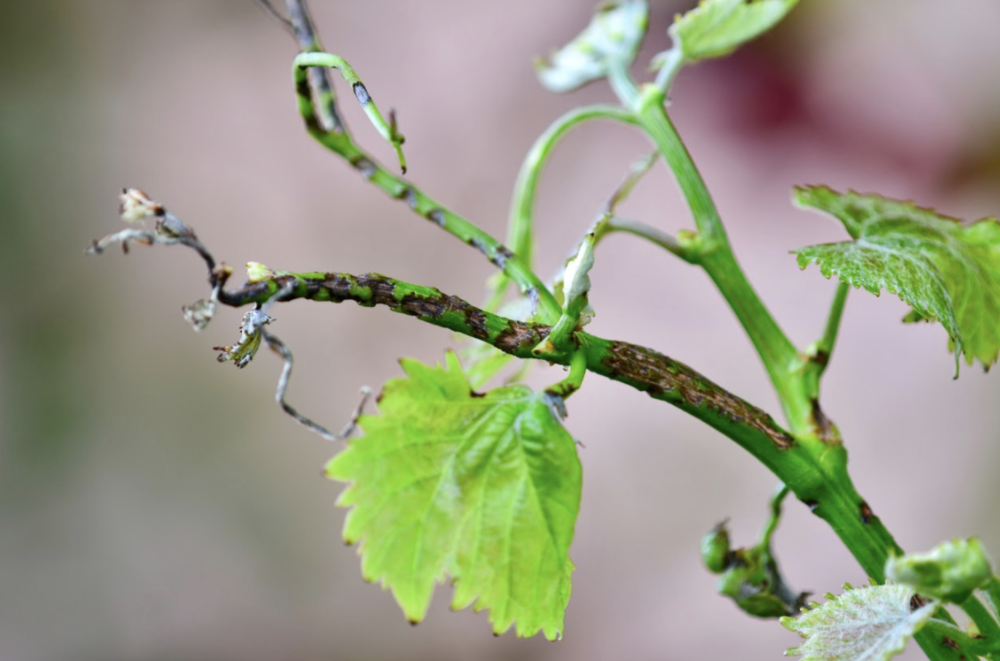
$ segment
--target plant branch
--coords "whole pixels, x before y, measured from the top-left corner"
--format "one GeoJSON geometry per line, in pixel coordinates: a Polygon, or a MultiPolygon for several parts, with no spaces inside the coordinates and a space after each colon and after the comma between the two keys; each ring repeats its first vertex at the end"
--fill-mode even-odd
{"type": "MultiPolygon", "coordinates": [[[[335,133],[346,133],[346,129],[337,107],[335,93],[327,69],[317,68],[310,73],[310,84],[319,104],[319,120],[323,129],[335,133]]],[[[293,32],[300,52],[320,52],[324,50],[320,41],[305,0],[286,0],[293,32]]]]}
{"type": "MultiPolygon", "coordinates": [[[[990,655],[998,652],[994,645],[990,644],[984,639],[971,636],[963,630],[954,624],[940,619],[931,618],[923,626],[922,633],[934,635],[944,640],[946,646],[953,649],[957,652],[963,651],[973,658],[990,655]]],[[[962,655],[963,659],[968,657],[962,655]]]]}
{"type": "Polygon", "coordinates": [[[254,0],[255,4],[262,8],[269,16],[294,37],[297,37],[295,26],[289,19],[284,16],[273,6],[269,0],[254,0]]]}
{"type": "Polygon", "coordinates": [[[712,279],[748,334],[781,398],[793,430],[800,431],[802,414],[787,395],[790,388],[790,376],[800,362],[798,352],[763,304],[736,261],[720,218],[706,186],[691,157],[665,111],[663,91],[650,84],[643,88],[637,104],[637,112],[645,129],[672,170],[692,213],[698,233],[692,249],[700,264],[712,279]]]}
{"type": "Polygon", "coordinates": [[[843,312],[850,287],[847,283],[841,282],[838,286],[832,303],[824,333],[812,352],[812,359],[821,364],[824,370],[829,361],[836,343],[843,312]]]}
{"type": "Polygon", "coordinates": [[[780,484],[777,488],[770,502],[770,514],[764,528],[761,533],[758,545],[769,550],[771,545],[771,539],[779,524],[782,510],[782,504],[789,492],[789,488],[784,484],[780,484]]]}
{"type": "Polygon", "coordinates": [[[845,281],[837,285],[837,290],[830,305],[830,312],[827,316],[826,327],[823,331],[823,335],[808,351],[810,367],[815,374],[813,378],[817,381],[817,395],[818,393],[818,382],[830,361],[834,347],[837,343],[837,335],[840,330],[840,321],[844,315],[844,306],[851,288],[845,281]]]}
{"type": "Polygon", "coordinates": [[[311,431],[329,441],[338,441],[343,440],[351,436],[357,427],[357,422],[372,394],[371,389],[366,386],[361,388],[361,399],[344,428],[339,433],[335,434],[301,414],[289,404],[286,398],[286,394],[294,363],[293,355],[285,343],[272,333],[262,329],[263,342],[283,360],[283,367],[276,390],[275,399],[284,412],[311,431]]]}
{"type": "Polygon", "coordinates": [[[994,616],[974,594],[958,605],[970,618],[975,625],[981,635],[988,640],[992,647],[994,652],[1000,652],[1000,626],[994,616]]]}
{"type": "MultiPolygon", "coordinates": [[[[532,349],[551,332],[551,326],[513,320],[482,310],[457,297],[445,294],[434,288],[408,283],[377,274],[354,275],[342,273],[285,273],[233,290],[221,290],[218,302],[233,307],[268,302],[281,290],[288,290],[281,303],[301,298],[338,303],[353,300],[363,307],[384,305],[392,310],[482,341],[519,358],[535,358],[532,349]]],[[[687,366],[655,351],[624,342],[608,340],[585,333],[579,333],[580,346],[587,352],[587,370],[627,384],[679,407],[725,432],[739,437],[742,445],[764,456],[773,464],[781,463],[780,454],[795,446],[795,441],[764,412],[722,388],[687,366]]],[[[574,354],[545,356],[547,361],[570,366],[574,354]]]]}
{"type": "MultiPolygon", "coordinates": [[[[594,119],[605,119],[638,125],[638,120],[632,112],[616,106],[594,105],[574,109],[561,116],[554,122],[536,139],[525,158],[516,179],[508,227],[508,245],[530,269],[533,257],[534,207],[541,172],[556,146],[571,129],[594,119]]],[[[495,284],[493,302],[486,305],[487,309],[495,309],[502,297],[508,281],[506,275],[502,274],[495,284]]]]}
{"type": "Polygon", "coordinates": [[[987,581],[986,586],[983,586],[983,590],[988,597],[995,612],[1000,612],[1000,579],[995,575],[987,581]]]}
{"type": "Polygon", "coordinates": [[[600,238],[609,234],[621,232],[636,236],[662,248],[689,263],[693,264],[697,263],[697,256],[690,251],[674,236],[664,231],[640,221],[613,216],[603,225],[604,233],[600,238]]]}
{"type": "Polygon", "coordinates": [[[302,73],[309,67],[294,66],[300,111],[310,135],[326,148],[342,157],[362,175],[364,179],[394,198],[406,202],[410,209],[468,245],[474,247],[520,287],[521,291],[531,299],[538,301],[538,318],[550,324],[560,317],[561,309],[549,290],[533,271],[510,250],[490,235],[469,221],[446,208],[405,180],[389,172],[371,156],[357,146],[346,131],[339,133],[324,130],[317,121],[310,87],[303,83],[302,73]]]}

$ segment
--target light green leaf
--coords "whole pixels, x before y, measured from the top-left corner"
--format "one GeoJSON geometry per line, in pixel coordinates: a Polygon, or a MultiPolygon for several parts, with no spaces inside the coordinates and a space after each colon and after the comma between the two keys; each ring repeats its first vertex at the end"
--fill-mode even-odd
{"type": "Polygon", "coordinates": [[[991,563],[978,538],[956,539],[940,544],[928,553],[892,557],[887,561],[885,569],[887,578],[898,584],[906,585],[920,594],[954,603],[961,603],[970,597],[973,591],[983,585],[992,575],[991,563]]]}
{"type": "Polygon", "coordinates": [[[849,589],[840,596],[827,595],[828,601],[796,617],[783,617],[780,621],[785,628],[798,633],[807,640],[799,647],[787,650],[786,655],[803,656],[802,661],[884,661],[903,651],[907,642],[930,618],[936,607],[936,602],[929,602],[911,611],[911,601],[915,593],[910,588],[900,585],[877,585],[856,589],[849,589]]]}
{"type": "Polygon", "coordinates": [[[754,39],[776,25],[797,4],[798,0],[704,0],[697,8],[678,16],[668,31],[676,48],[680,50],[683,59],[689,62],[725,56],[743,44],[754,39]]]}
{"type": "Polygon", "coordinates": [[[884,289],[897,295],[914,309],[906,320],[931,320],[940,322],[948,332],[957,362],[963,354],[970,365],[976,358],[987,368],[995,362],[1000,352],[1000,224],[992,217],[967,224],[910,203],[867,194],[840,193],[823,186],[797,188],[794,198],[797,205],[827,212],[841,221],[854,241],[813,246],[794,251],[802,268],[812,263],[818,264],[824,277],[836,275],[843,281],[877,294],[884,289]]]}
{"type": "Polygon", "coordinates": [[[648,3],[644,0],[621,0],[600,5],[588,26],[571,42],[551,55],[551,65],[539,60],[535,66],[540,82],[549,90],[558,93],[571,91],[585,84],[604,77],[611,62],[615,61],[628,65],[633,61],[648,25],[648,3]]]}
{"type": "Polygon", "coordinates": [[[531,636],[542,630],[548,639],[560,638],[571,587],[572,563],[568,555],[580,502],[581,470],[574,440],[554,417],[542,396],[521,385],[499,388],[482,395],[472,391],[455,355],[449,352],[446,366],[427,366],[409,358],[400,361],[407,376],[387,382],[380,398],[380,414],[363,416],[358,423],[366,434],[354,440],[326,466],[328,477],[351,483],[337,503],[352,508],[345,523],[344,540],[360,544],[363,577],[391,589],[409,621],[418,622],[425,616],[435,585],[451,577],[455,589],[451,608],[489,609],[494,633],[501,634],[515,623],[518,636],[531,636]]]}

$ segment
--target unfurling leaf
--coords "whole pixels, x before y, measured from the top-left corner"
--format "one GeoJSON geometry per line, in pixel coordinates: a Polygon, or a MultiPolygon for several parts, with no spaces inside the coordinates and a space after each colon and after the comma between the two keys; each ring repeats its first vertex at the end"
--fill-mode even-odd
{"type": "Polygon", "coordinates": [[[743,44],[754,39],[776,25],[797,4],[798,0],[704,0],[697,8],[678,16],[668,31],[673,41],[674,48],[679,49],[684,60],[690,62],[719,57],[729,54],[743,44]]]}
{"type": "Polygon", "coordinates": [[[551,55],[551,65],[543,61],[536,62],[536,71],[541,83],[549,90],[558,93],[571,91],[585,84],[604,77],[608,72],[609,64],[614,61],[627,65],[633,61],[648,25],[648,3],[644,0],[622,0],[601,5],[588,26],[571,42],[551,55]]]}
{"type": "Polygon", "coordinates": [[[785,617],[780,620],[784,627],[802,635],[806,640],[800,647],[786,650],[786,655],[802,656],[802,661],[884,661],[903,651],[907,642],[931,616],[938,604],[928,601],[914,610],[911,603],[915,594],[910,587],[899,585],[878,585],[849,590],[837,597],[828,594],[829,601],[796,617],[785,617]]]}
{"type": "Polygon", "coordinates": [[[365,435],[352,441],[327,465],[327,476],[350,484],[337,503],[351,509],[345,524],[344,537],[348,543],[360,543],[363,577],[391,589],[409,621],[418,622],[425,616],[435,585],[450,577],[455,587],[452,608],[489,609],[494,632],[501,635],[515,623],[518,636],[530,636],[542,631],[550,639],[560,638],[571,587],[572,563],[568,555],[580,502],[581,470],[574,440],[553,416],[543,397],[524,386],[508,386],[480,394],[473,392],[454,354],[449,353],[445,366],[427,366],[409,358],[400,361],[407,376],[387,382],[379,400],[380,415],[365,415],[358,421],[365,435]]]}
{"type": "Polygon", "coordinates": [[[973,591],[983,585],[992,575],[991,563],[977,538],[951,540],[941,544],[926,554],[912,554],[888,559],[885,570],[887,577],[896,583],[907,585],[921,595],[959,604],[970,597],[973,591]]]}
{"type": "Polygon", "coordinates": [[[868,194],[840,193],[823,186],[796,188],[794,199],[798,205],[826,212],[841,220],[854,241],[812,246],[795,251],[801,268],[815,262],[826,277],[834,275],[855,287],[862,287],[877,295],[884,289],[897,295],[914,309],[907,321],[931,320],[940,322],[948,332],[958,362],[963,353],[969,365],[977,358],[986,368],[996,362],[1000,349],[1000,224],[992,217],[967,224],[910,203],[868,194]]]}

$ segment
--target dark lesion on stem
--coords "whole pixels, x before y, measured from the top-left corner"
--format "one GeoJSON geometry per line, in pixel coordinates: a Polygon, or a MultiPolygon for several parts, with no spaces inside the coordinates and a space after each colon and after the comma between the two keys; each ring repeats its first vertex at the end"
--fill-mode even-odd
{"type": "Polygon", "coordinates": [[[365,307],[383,305],[396,312],[419,318],[424,321],[449,328],[489,343],[502,351],[525,358],[530,357],[530,349],[548,335],[551,327],[504,318],[487,312],[456,296],[443,293],[434,288],[411,285],[380,274],[353,275],[344,273],[324,273],[305,277],[301,275],[282,275],[262,282],[247,284],[237,289],[219,291],[219,302],[234,307],[266,301],[278,290],[287,288],[290,292],[282,301],[298,298],[339,303],[352,300],[365,307]]]}
{"type": "MultiPolygon", "coordinates": [[[[279,276],[273,280],[247,285],[239,289],[220,292],[220,303],[236,306],[267,300],[279,288],[288,288],[291,292],[283,301],[302,298],[340,303],[351,299],[363,306],[383,305],[397,312],[480,339],[507,353],[523,358],[534,358],[530,350],[551,333],[551,326],[508,319],[485,311],[458,297],[443,293],[433,288],[410,285],[379,274],[352,275],[341,273],[279,276]]],[[[693,369],[656,351],[625,342],[601,340],[584,334],[583,339],[589,344],[602,347],[587,368],[646,392],[652,396],[689,409],[704,409],[738,425],[750,428],[764,435],[779,449],[790,449],[796,442],[766,412],[722,388],[693,369]]],[[[568,362],[569,356],[553,362],[568,362]]]]}
{"type": "Polygon", "coordinates": [[[629,343],[612,341],[608,356],[601,362],[608,367],[616,380],[623,380],[657,398],[669,391],[676,392],[689,406],[697,408],[704,406],[738,424],[745,425],[765,434],[781,449],[791,448],[795,442],[793,437],[779,427],[772,417],[764,411],[724,389],[686,365],[652,350],[629,343]]]}
{"type": "MultiPolygon", "coordinates": [[[[190,228],[140,191],[131,188],[122,193],[123,217],[129,220],[153,218],[153,229],[128,229],[94,242],[90,252],[99,253],[112,244],[182,244],[198,252],[206,264],[212,295],[209,300],[196,303],[186,314],[199,330],[211,319],[216,303],[233,307],[253,304],[263,313],[271,306],[300,298],[338,303],[351,300],[366,308],[381,305],[402,314],[473,337],[520,358],[537,358],[531,350],[550,335],[552,326],[505,318],[477,307],[460,298],[433,288],[400,281],[377,273],[357,275],[333,272],[291,273],[266,270],[265,274],[234,289],[224,289],[233,269],[215,259],[190,228]]],[[[656,351],[625,342],[607,340],[581,332],[577,334],[581,349],[587,353],[586,369],[628,385],[685,410],[736,440],[743,433],[782,451],[794,447],[795,441],[767,413],[719,386],[691,368],[656,351]]],[[[284,387],[291,368],[290,352],[262,326],[259,331],[269,347],[285,359],[284,387]]],[[[570,365],[573,353],[546,355],[546,361],[570,365]]],[[[242,359],[244,353],[230,351],[228,358],[246,365],[250,358],[242,359]]],[[[283,386],[279,386],[279,402],[288,411],[283,386]]],[[[310,422],[307,426],[315,430],[320,427],[310,422]]]]}

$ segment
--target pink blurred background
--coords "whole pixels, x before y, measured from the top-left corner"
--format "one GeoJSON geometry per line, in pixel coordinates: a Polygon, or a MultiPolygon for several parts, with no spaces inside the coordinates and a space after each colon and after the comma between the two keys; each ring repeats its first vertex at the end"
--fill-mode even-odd
{"type": "MultiPolygon", "coordinates": [[[[563,642],[493,638],[485,614],[447,612],[448,596],[439,593],[424,624],[410,627],[388,593],[362,582],[355,551],[339,541],[344,512],[333,506],[341,487],[319,476],[333,449],[283,415],[271,399],[280,364],[265,353],[243,372],[216,364],[211,346],[234,341],[240,313],[225,309],[203,334],[190,332],[178,308],[206,294],[202,264],[188,251],[160,248],[94,258],[82,255],[90,240],[118,229],[115,195],[123,185],[142,187],[193,226],[218,258],[237,265],[252,259],[280,269],[378,271],[480,302],[491,265],[372,187],[307,137],[295,110],[289,70],[295,46],[251,1],[48,1],[5,3],[0,30],[0,243],[9,303],[0,323],[0,654],[6,659],[592,659],[777,658],[798,639],[772,621],[753,620],[713,592],[715,580],[698,563],[698,539],[717,521],[730,516],[737,545],[754,539],[776,480],[732,443],[670,407],[593,375],[570,403],[568,427],[584,444],[585,494],[572,555],[577,567],[563,642]]],[[[790,207],[791,185],[819,182],[917,200],[970,220],[1000,211],[1000,6],[994,1],[814,0],[802,4],[778,30],[733,57],[686,70],[674,88],[672,114],[715,196],[743,265],[786,331],[803,347],[819,335],[833,287],[813,269],[799,273],[790,249],[844,237],[837,223],[790,207]]],[[[548,94],[534,79],[531,60],[572,38],[587,21],[593,5],[577,1],[481,3],[315,1],[313,10],[327,47],[352,62],[381,106],[397,108],[415,184],[494,234],[504,236],[510,191],[521,159],[536,136],[565,109],[612,98],[604,83],[564,97],[548,94]]],[[[997,471],[1000,466],[1000,378],[970,367],[954,382],[944,331],[933,325],[902,327],[903,303],[854,292],[824,389],[824,408],[846,437],[857,487],[906,549],[923,550],[948,537],[976,534],[1000,556],[997,471]]],[[[692,365],[765,409],[778,410],[765,375],[738,325],[703,273],[629,237],[614,237],[601,247],[593,274],[594,333],[652,346],[692,365]]],[[[336,428],[345,419],[362,384],[377,386],[398,373],[398,356],[435,360],[455,341],[448,333],[378,309],[297,303],[278,308],[276,329],[299,357],[290,397],[299,409],[336,428]]],[[[585,127],[562,144],[544,175],[538,209],[538,271],[548,277],[647,142],[629,129],[604,124],[585,127]]],[[[821,594],[866,578],[830,530],[793,501],[776,538],[776,551],[792,586],[821,594]]],[[[658,165],[628,202],[623,213],[673,231],[691,223],[666,169],[658,165]]],[[[668,21],[691,2],[656,2],[642,63],[667,46],[668,21]]],[[[345,115],[359,141],[388,163],[391,155],[338,80],[345,115]]],[[[554,381],[561,373],[545,367],[531,377],[535,385],[554,381]]]]}

